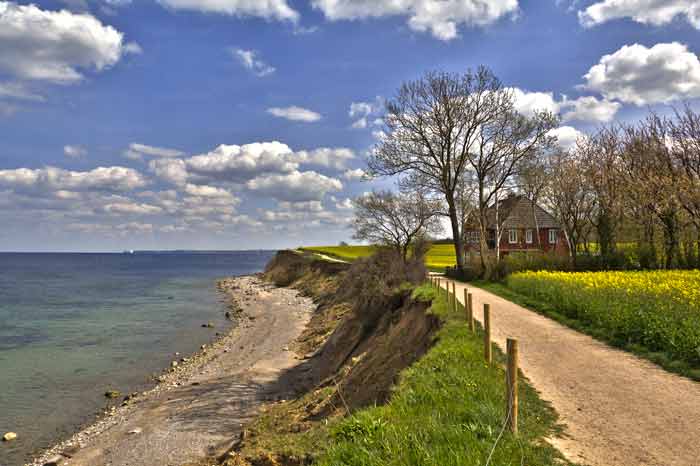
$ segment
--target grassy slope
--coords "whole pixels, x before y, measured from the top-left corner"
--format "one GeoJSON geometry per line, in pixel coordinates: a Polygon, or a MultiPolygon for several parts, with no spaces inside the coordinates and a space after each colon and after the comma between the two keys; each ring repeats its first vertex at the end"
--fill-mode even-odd
{"type": "MultiPolygon", "coordinates": [[[[372,254],[375,249],[373,246],[327,246],[323,247],[309,247],[301,248],[304,250],[318,252],[342,259],[351,261],[361,257],[366,257],[372,254]]],[[[429,269],[444,271],[445,267],[454,266],[456,262],[454,250],[454,246],[450,244],[439,244],[432,246],[426,258],[426,264],[429,269]]]]}
{"type": "MultiPolygon", "coordinates": [[[[402,373],[394,394],[388,405],[363,409],[346,418],[334,418],[305,427],[303,432],[295,434],[294,421],[308,417],[304,407],[314,400],[325,397],[324,389],[306,395],[303,399],[279,404],[270,409],[253,425],[254,443],[244,448],[245,457],[264,457],[266,452],[275,452],[278,457],[315,458],[315,464],[326,466],[351,465],[423,465],[446,466],[483,465],[500,433],[504,416],[504,371],[500,364],[486,365],[483,360],[483,344],[479,336],[470,333],[465,324],[463,308],[450,313],[443,296],[434,301],[431,310],[445,323],[438,333],[436,345],[420,360],[402,373]]],[[[555,414],[524,380],[521,384],[520,437],[516,438],[505,432],[494,450],[490,465],[543,465],[566,464],[555,449],[542,440],[557,431],[555,414]]],[[[430,298],[435,294],[427,284],[414,293],[430,298]]],[[[495,358],[501,363],[503,359],[500,353],[495,358]]]]}
{"type": "Polygon", "coordinates": [[[544,315],[553,319],[564,325],[593,337],[600,341],[630,352],[655,363],[667,370],[687,377],[700,382],[700,368],[696,368],[683,361],[677,360],[665,352],[651,351],[642,345],[611,339],[607,331],[590,323],[569,317],[560,312],[555,304],[548,303],[516,292],[501,283],[479,281],[472,284],[495,294],[503,298],[544,315]]]}

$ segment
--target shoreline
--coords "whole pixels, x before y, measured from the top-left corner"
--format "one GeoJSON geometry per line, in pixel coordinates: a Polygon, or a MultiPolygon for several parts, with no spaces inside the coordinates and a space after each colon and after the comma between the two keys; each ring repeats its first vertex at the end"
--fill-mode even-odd
{"type": "MultiPolygon", "coordinates": [[[[217,281],[217,290],[224,295],[224,305],[233,324],[209,344],[203,344],[198,352],[184,357],[176,353],[170,367],[165,368],[155,380],[156,385],[143,392],[126,395],[120,405],[108,407],[90,424],[80,427],[76,433],[38,455],[24,466],[39,466],[50,464],[96,466],[100,464],[120,465],[149,464],[154,459],[142,458],[143,463],[138,463],[138,455],[153,456],[153,446],[148,453],[142,439],[151,436],[160,438],[163,430],[182,436],[203,437],[190,446],[164,445],[164,450],[158,453],[165,465],[169,447],[177,451],[180,464],[199,459],[212,454],[212,445],[203,444],[215,440],[232,444],[243,422],[254,415],[264,402],[283,398],[291,388],[282,386],[271,389],[264,387],[279,373],[298,361],[288,347],[305,326],[314,307],[310,299],[301,297],[295,290],[280,288],[265,282],[257,274],[226,278],[217,281]],[[190,432],[189,425],[185,432],[171,421],[174,416],[157,416],[166,412],[178,414],[168,406],[207,402],[207,396],[218,403],[214,394],[206,391],[226,378],[232,378],[233,389],[229,389],[230,401],[238,402],[238,413],[218,413],[202,410],[201,421],[207,423],[230,414],[237,415],[240,421],[234,426],[227,422],[230,432],[217,432],[215,436],[208,432],[190,432]],[[289,334],[285,345],[277,345],[275,331],[289,334]],[[129,445],[135,441],[142,444],[136,453],[129,445]],[[235,384],[241,390],[237,395],[235,384]]],[[[221,444],[216,447],[223,452],[225,445],[221,444]]]]}

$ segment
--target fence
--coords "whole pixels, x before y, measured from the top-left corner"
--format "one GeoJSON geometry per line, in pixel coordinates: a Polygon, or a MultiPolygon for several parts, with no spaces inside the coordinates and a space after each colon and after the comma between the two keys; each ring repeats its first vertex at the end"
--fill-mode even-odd
{"type": "MultiPolygon", "coordinates": [[[[519,348],[518,339],[508,338],[506,351],[507,355],[505,388],[506,387],[505,405],[506,416],[505,423],[510,432],[517,435],[518,431],[519,397],[518,399],[519,348]]],[[[483,326],[484,358],[487,364],[493,364],[493,354],[492,350],[493,344],[491,336],[492,327],[491,316],[491,307],[490,303],[483,303],[483,326]]],[[[457,295],[455,281],[433,276],[430,280],[431,284],[441,293],[444,283],[445,297],[450,311],[457,312],[457,295]]],[[[473,305],[473,296],[466,287],[464,291],[464,305],[465,315],[470,332],[475,333],[476,328],[473,305]]]]}

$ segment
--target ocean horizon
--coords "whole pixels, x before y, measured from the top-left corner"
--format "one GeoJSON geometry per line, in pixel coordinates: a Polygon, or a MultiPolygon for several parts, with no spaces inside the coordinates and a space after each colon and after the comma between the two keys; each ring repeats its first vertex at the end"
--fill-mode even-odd
{"type": "Polygon", "coordinates": [[[275,251],[137,251],[125,253],[55,252],[0,252],[0,405],[0,432],[18,432],[17,441],[0,445],[0,466],[21,465],[42,450],[65,438],[92,421],[107,404],[104,394],[107,390],[118,390],[123,394],[143,390],[153,385],[151,376],[160,372],[175,358],[175,353],[190,354],[232,325],[225,317],[225,302],[216,288],[216,280],[227,277],[261,272],[275,251]],[[215,328],[203,328],[201,324],[210,322],[215,328]]]}

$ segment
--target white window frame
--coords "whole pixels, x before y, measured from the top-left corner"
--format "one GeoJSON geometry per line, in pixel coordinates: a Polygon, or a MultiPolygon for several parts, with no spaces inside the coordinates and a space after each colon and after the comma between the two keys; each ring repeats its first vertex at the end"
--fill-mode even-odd
{"type": "Polygon", "coordinates": [[[527,229],[526,232],[526,244],[533,244],[533,230],[531,229],[527,229]]]}
{"type": "Polygon", "coordinates": [[[509,244],[518,244],[518,230],[516,229],[509,229],[508,232],[508,240],[509,244]]]}
{"type": "Polygon", "coordinates": [[[555,244],[557,243],[558,235],[559,233],[557,229],[550,229],[549,232],[549,243],[551,244],[555,244]]]}

